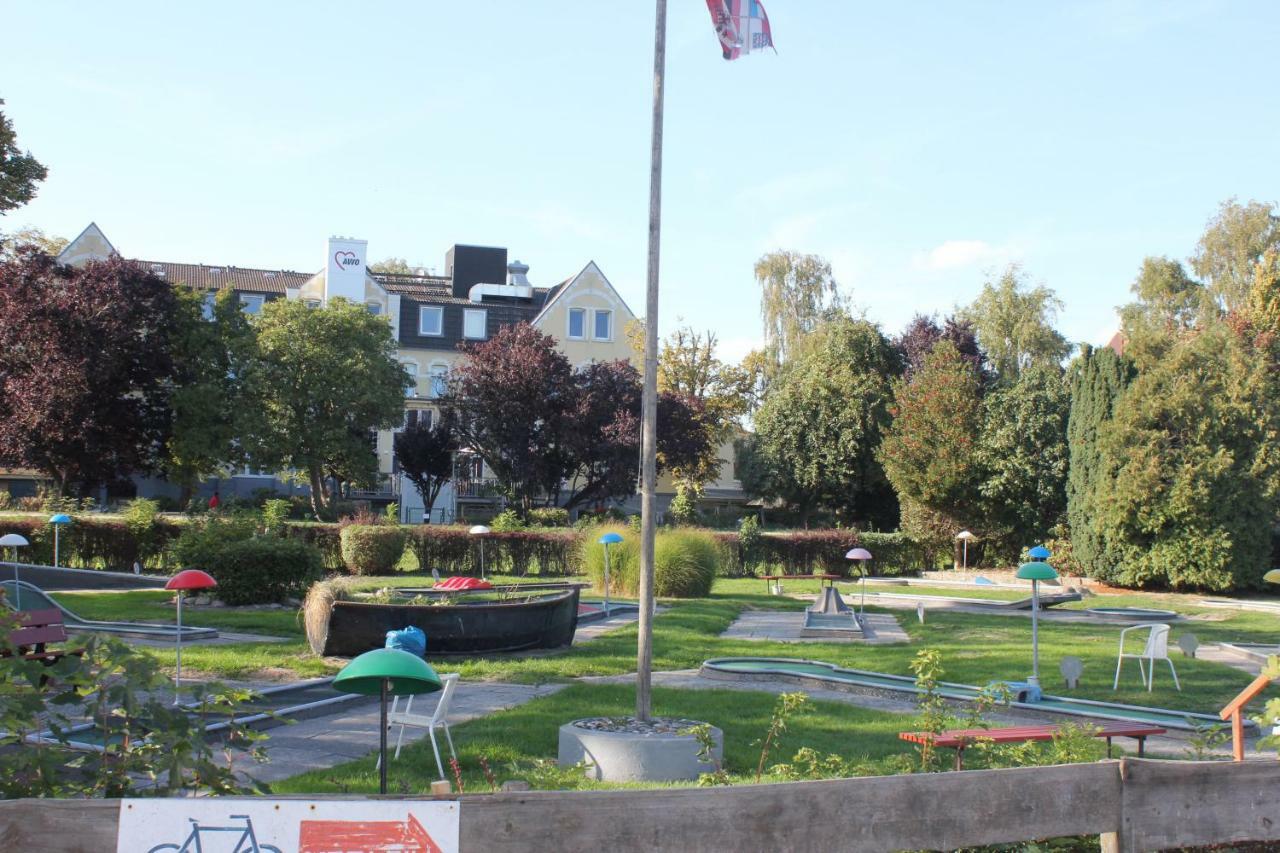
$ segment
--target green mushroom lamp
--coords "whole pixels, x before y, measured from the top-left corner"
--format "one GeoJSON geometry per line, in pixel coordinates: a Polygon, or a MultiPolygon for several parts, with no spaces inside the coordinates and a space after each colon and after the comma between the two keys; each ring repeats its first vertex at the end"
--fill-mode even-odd
{"type": "Polygon", "coordinates": [[[1039,609],[1038,588],[1039,582],[1056,579],[1058,574],[1047,562],[1035,561],[1022,564],[1016,573],[1016,577],[1023,580],[1032,580],[1032,637],[1033,673],[1027,682],[1039,688],[1038,642],[1038,613],[1039,609]]]}
{"type": "Polygon", "coordinates": [[[388,696],[427,694],[441,690],[443,685],[435,670],[421,658],[404,650],[384,648],[367,652],[355,658],[341,670],[332,682],[334,688],[345,693],[380,696],[380,742],[379,785],[381,794],[387,794],[388,740],[388,696]]]}

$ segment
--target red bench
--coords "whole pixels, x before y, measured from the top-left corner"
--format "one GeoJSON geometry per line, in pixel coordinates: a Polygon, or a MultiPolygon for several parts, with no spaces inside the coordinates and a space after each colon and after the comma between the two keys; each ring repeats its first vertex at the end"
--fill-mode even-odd
{"type": "MultiPolygon", "coordinates": [[[[998,743],[1013,743],[1033,741],[1050,741],[1058,734],[1059,725],[1032,725],[1005,728],[950,730],[936,734],[926,732],[903,732],[898,736],[903,740],[915,743],[955,749],[955,769],[961,769],[964,749],[980,739],[998,743]]],[[[1113,737],[1130,737],[1138,740],[1138,756],[1145,755],[1145,739],[1149,736],[1165,734],[1165,728],[1142,724],[1112,723],[1094,727],[1093,736],[1107,739],[1107,757],[1111,757],[1113,737]]]]}
{"type": "Polygon", "coordinates": [[[824,582],[829,585],[834,585],[834,581],[842,578],[842,576],[834,574],[798,574],[794,575],[764,575],[760,577],[766,581],[767,590],[771,588],[770,584],[777,580],[779,592],[781,589],[781,582],[784,580],[793,580],[816,579],[824,582]]]}
{"type": "MultiPolygon", "coordinates": [[[[47,665],[51,665],[66,656],[83,654],[84,649],[70,650],[60,649],[50,650],[46,647],[50,643],[62,643],[67,641],[68,637],[61,612],[56,607],[41,610],[25,611],[18,611],[19,626],[11,631],[9,637],[11,645],[16,647],[18,656],[30,660],[38,660],[47,665]]],[[[12,651],[4,650],[4,656],[12,656],[12,651]]]]}

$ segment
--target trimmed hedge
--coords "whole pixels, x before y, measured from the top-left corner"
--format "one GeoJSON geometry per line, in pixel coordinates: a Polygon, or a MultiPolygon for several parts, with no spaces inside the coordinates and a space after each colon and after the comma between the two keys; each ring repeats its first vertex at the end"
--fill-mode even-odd
{"type": "MultiPolygon", "coordinates": [[[[185,528],[184,523],[162,518],[155,519],[141,542],[124,520],[75,514],[72,524],[63,525],[59,538],[59,564],[66,567],[107,569],[128,572],[136,561],[141,562],[145,569],[164,571],[173,567],[168,555],[169,547],[185,528]]],[[[23,562],[48,565],[53,563],[54,530],[44,517],[20,516],[0,516],[0,534],[19,533],[32,544],[18,555],[23,562]]]]}
{"type": "Polygon", "coordinates": [[[327,572],[334,573],[346,571],[343,559],[339,524],[333,523],[287,523],[284,527],[284,533],[287,538],[299,540],[315,547],[320,554],[323,567],[327,572]]]}
{"type": "Polygon", "coordinates": [[[895,576],[928,567],[926,548],[905,533],[871,533],[840,529],[764,533],[745,549],[740,536],[736,533],[718,532],[714,534],[721,554],[720,574],[724,576],[740,576],[758,574],[812,574],[823,573],[844,576],[857,575],[857,570],[844,555],[850,550],[861,545],[874,555],[868,569],[872,575],[895,576]]]}
{"type": "MultiPolygon", "coordinates": [[[[491,533],[483,536],[485,567],[486,572],[526,575],[563,576],[575,573],[579,535],[573,531],[559,532],[523,530],[491,533]]],[[[480,573],[480,537],[470,535],[468,527],[426,525],[413,528],[409,535],[409,546],[414,552],[422,571],[438,570],[442,575],[454,574],[476,575],[480,573]]]]}
{"type": "Polygon", "coordinates": [[[395,572],[405,549],[405,532],[397,525],[371,525],[351,524],[342,528],[340,534],[342,558],[347,570],[356,575],[389,575],[395,572]]]}
{"type": "Polygon", "coordinates": [[[322,577],[324,573],[319,552],[313,547],[301,541],[268,536],[225,543],[207,569],[218,582],[215,592],[219,599],[230,605],[241,605],[280,602],[287,598],[300,596],[310,584],[322,577]]]}

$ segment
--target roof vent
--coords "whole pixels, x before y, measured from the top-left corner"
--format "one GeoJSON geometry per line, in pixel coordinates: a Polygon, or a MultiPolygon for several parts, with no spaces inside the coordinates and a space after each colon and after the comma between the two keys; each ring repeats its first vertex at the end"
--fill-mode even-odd
{"type": "Polygon", "coordinates": [[[529,265],[523,263],[518,260],[515,260],[507,265],[508,277],[508,284],[518,287],[531,287],[526,275],[530,268],[529,265]]]}

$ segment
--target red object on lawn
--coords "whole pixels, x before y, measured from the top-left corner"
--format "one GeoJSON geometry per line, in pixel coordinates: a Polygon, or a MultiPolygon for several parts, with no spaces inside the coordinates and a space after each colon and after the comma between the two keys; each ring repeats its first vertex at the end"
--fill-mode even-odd
{"type": "Polygon", "coordinates": [[[205,589],[217,586],[215,579],[204,571],[196,569],[187,569],[173,576],[165,585],[165,589],[172,590],[205,589]]]}
{"type": "Polygon", "coordinates": [[[460,591],[467,590],[492,589],[492,584],[487,581],[472,577],[454,576],[443,580],[435,584],[433,588],[445,590],[456,590],[460,591]]]}

